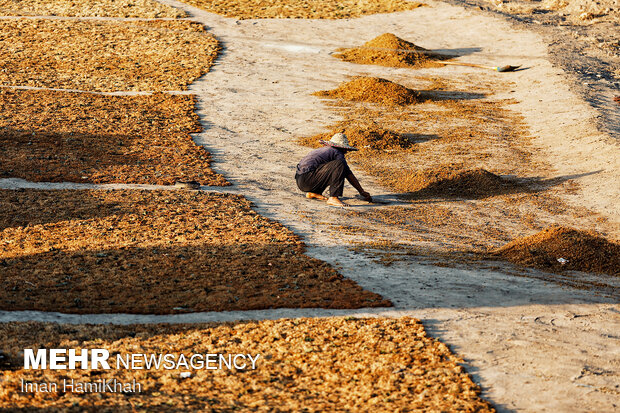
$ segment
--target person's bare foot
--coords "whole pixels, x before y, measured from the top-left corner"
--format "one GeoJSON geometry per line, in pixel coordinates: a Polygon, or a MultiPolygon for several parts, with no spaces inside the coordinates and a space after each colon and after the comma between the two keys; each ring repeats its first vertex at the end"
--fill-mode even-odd
{"type": "Polygon", "coordinates": [[[350,205],[345,203],[342,201],[337,197],[331,197],[329,198],[328,198],[326,203],[331,206],[344,207],[342,208],[350,207],[350,205]]]}
{"type": "Polygon", "coordinates": [[[315,199],[319,200],[326,201],[328,198],[320,194],[313,193],[311,192],[307,192],[306,194],[306,198],[311,199],[315,199]]]}

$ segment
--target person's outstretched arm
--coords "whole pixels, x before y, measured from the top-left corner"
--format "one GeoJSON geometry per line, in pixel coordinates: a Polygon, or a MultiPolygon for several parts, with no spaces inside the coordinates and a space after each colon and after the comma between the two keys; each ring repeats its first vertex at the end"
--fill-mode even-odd
{"type": "Polygon", "coordinates": [[[350,174],[346,176],[346,178],[351,185],[352,185],[367,202],[372,202],[372,198],[368,192],[364,191],[364,190],[358,180],[352,172],[350,174]]]}

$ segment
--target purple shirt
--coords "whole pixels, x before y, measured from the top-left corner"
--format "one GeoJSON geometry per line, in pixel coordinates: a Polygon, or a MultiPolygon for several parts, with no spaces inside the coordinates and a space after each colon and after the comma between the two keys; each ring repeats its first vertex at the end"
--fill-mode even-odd
{"type": "Polygon", "coordinates": [[[301,160],[297,166],[297,174],[299,175],[305,173],[314,171],[323,164],[337,159],[343,161],[345,168],[345,177],[352,173],[351,172],[345,159],[344,153],[342,151],[330,146],[326,146],[312,151],[301,160]]]}

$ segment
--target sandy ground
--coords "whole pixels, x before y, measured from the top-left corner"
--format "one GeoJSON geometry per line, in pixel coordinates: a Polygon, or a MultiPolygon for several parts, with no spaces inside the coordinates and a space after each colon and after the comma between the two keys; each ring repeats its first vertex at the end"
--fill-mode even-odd
{"type": "MultiPolygon", "coordinates": [[[[501,411],[589,411],[612,412],[620,406],[620,336],[620,306],[617,301],[591,292],[574,290],[535,279],[508,275],[503,271],[459,269],[423,265],[412,260],[386,267],[353,252],[328,230],[329,223],[346,223],[345,215],[321,204],[307,202],[296,189],[293,179],[295,163],[307,150],[292,143],[296,137],[316,134],[339,117],[310,93],[333,88],[348,76],[360,74],[389,76],[406,80],[412,71],[346,64],[328,55],[338,47],[353,47],[384,32],[392,32],[425,47],[469,54],[461,60],[495,64],[494,59],[523,65],[529,69],[508,75],[463,68],[424,69],[415,74],[451,73],[476,77],[510,76],[515,86],[497,98],[517,98],[515,108],[525,116],[541,155],[557,168],[547,174],[577,175],[598,172],[578,180],[581,187],[568,201],[601,212],[615,222],[620,214],[617,187],[620,169],[617,145],[594,127],[597,113],[572,93],[560,70],[551,66],[543,40],[535,33],[515,30],[501,20],[441,3],[429,2],[430,6],[415,11],[338,21],[245,20],[238,21],[207,13],[172,0],[161,1],[188,11],[193,18],[206,24],[224,44],[224,52],[210,73],[189,88],[197,94],[205,131],[194,138],[213,154],[215,169],[236,185],[236,189],[256,203],[260,213],[275,218],[304,237],[310,255],[336,265],[343,275],[392,300],[395,309],[342,311],[288,309],[244,312],[202,313],[166,316],[103,315],[85,316],[29,312],[0,312],[0,322],[25,319],[66,322],[188,322],[352,314],[409,315],[422,319],[430,334],[441,339],[468,362],[467,368],[484,390],[483,395],[501,411]],[[327,224],[322,226],[300,219],[300,213],[312,213],[327,224]]],[[[362,175],[362,181],[369,192],[387,197],[391,195],[362,175]]],[[[354,195],[349,187],[344,195],[354,195]]],[[[14,181],[4,186],[20,185],[14,181]]]]}
{"type": "Polygon", "coordinates": [[[620,137],[620,114],[617,103],[612,99],[620,94],[620,44],[618,40],[618,24],[620,20],[620,12],[618,0],[544,0],[540,2],[525,0],[446,0],[446,2],[478,9],[484,9],[484,13],[503,17],[517,27],[536,32],[543,37],[548,46],[549,58],[554,65],[563,69],[571,84],[572,89],[580,94],[598,113],[596,118],[598,127],[616,138],[620,137]]]}

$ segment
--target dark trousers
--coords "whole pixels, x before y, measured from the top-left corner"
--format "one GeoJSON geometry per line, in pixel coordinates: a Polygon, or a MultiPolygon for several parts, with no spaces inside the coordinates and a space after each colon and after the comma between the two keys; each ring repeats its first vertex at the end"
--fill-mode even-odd
{"type": "Polygon", "coordinates": [[[314,171],[296,175],[296,181],[298,186],[301,191],[322,194],[329,185],[330,196],[335,197],[341,197],[343,193],[344,182],[345,178],[345,164],[340,160],[334,160],[321,165],[314,171]]]}

